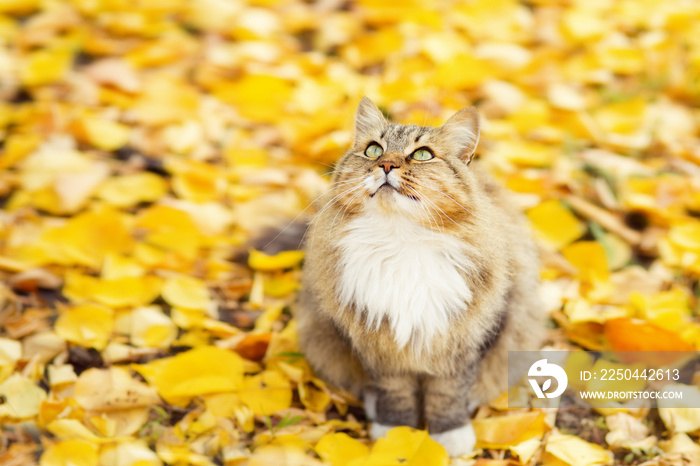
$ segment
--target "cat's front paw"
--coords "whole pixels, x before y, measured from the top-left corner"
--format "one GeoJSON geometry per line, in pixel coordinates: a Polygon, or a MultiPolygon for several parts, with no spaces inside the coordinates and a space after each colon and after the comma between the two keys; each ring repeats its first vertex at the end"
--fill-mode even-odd
{"type": "Polygon", "coordinates": [[[470,423],[461,427],[436,434],[430,434],[431,438],[441,444],[446,450],[450,457],[457,457],[472,453],[476,442],[476,437],[473,427],[470,423]]]}
{"type": "Polygon", "coordinates": [[[380,423],[375,422],[370,426],[369,434],[371,439],[376,440],[382,437],[386,436],[388,431],[396,426],[385,425],[380,423]]]}
{"type": "Polygon", "coordinates": [[[376,413],[377,391],[370,389],[365,389],[364,394],[364,406],[366,418],[370,421],[374,421],[376,418],[376,413]]]}

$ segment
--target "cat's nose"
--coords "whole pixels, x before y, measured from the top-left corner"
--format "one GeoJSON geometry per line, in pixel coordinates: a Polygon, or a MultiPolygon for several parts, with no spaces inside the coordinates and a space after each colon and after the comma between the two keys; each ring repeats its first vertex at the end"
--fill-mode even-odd
{"type": "Polygon", "coordinates": [[[393,168],[398,168],[398,164],[392,161],[386,161],[379,163],[379,166],[383,167],[385,173],[389,173],[393,168]]]}

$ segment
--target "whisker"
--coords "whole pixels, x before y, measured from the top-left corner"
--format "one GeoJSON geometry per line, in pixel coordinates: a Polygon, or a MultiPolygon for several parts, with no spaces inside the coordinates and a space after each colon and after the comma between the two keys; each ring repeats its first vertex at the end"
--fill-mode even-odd
{"type": "MultiPolygon", "coordinates": [[[[459,226],[459,224],[449,215],[442,209],[432,200],[428,197],[426,196],[424,199],[432,208],[440,213],[445,217],[451,221],[457,226],[459,226]]],[[[443,221],[442,223],[441,221],[443,227],[445,226],[443,221]]],[[[444,231],[440,230],[444,233],[444,231]]],[[[415,188],[411,188],[414,189],[415,191],[415,188]]]]}
{"type": "Polygon", "coordinates": [[[433,223],[435,225],[435,229],[439,231],[444,234],[443,228],[440,225],[435,217],[425,205],[423,201],[433,203],[429,199],[425,198],[421,198],[420,193],[414,188],[408,184],[405,184],[405,187],[409,189],[415,193],[415,198],[419,201],[419,205],[422,210],[426,214],[429,223],[432,227],[433,223]]]}
{"type": "Polygon", "coordinates": [[[468,208],[463,205],[446,193],[444,191],[427,186],[413,179],[413,183],[423,188],[429,189],[438,193],[446,197],[452,201],[460,207],[466,212],[480,220],[481,218],[478,213],[468,208]]]}
{"type": "MultiPolygon", "coordinates": [[[[316,215],[318,217],[335,203],[337,199],[343,196],[348,194],[356,189],[363,187],[363,185],[359,184],[358,185],[344,190],[340,193],[335,196],[329,201],[326,204],[316,215]]],[[[305,233],[302,238],[302,244],[306,234],[305,233]]]]}

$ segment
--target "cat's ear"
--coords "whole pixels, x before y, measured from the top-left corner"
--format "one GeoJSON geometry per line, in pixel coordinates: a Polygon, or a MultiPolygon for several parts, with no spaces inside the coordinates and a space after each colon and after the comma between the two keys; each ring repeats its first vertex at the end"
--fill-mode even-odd
{"type": "Polygon", "coordinates": [[[454,153],[459,154],[460,157],[468,163],[472,160],[476,148],[479,141],[480,131],[479,115],[475,107],[470,106],[463,108],[456,113],[444,124],[440,128],[447,142],[451,144],[454,149],[454,153]]]}
{"type": "Polygon", "coordinates": [[[359,103],[356,115],[356,122],[355,141],[373,137],[369,135],[383,132],[388,123],[379,109],[369,98],[363,97],[359,103]]]}

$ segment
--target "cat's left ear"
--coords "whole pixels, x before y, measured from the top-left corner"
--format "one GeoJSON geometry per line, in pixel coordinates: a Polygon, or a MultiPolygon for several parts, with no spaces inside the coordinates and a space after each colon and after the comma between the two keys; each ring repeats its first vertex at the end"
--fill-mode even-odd
{"type": "Polygon", "coordinates": [[[454,149],[453,153],[459,154],[460,157],[468,163],[470,163],[474,155],[479,140],[480,130],[479,116],[475,107],[469,106],[461,109],[439,128],[444,135],[446,141],[450,143],[454,149]]]}

